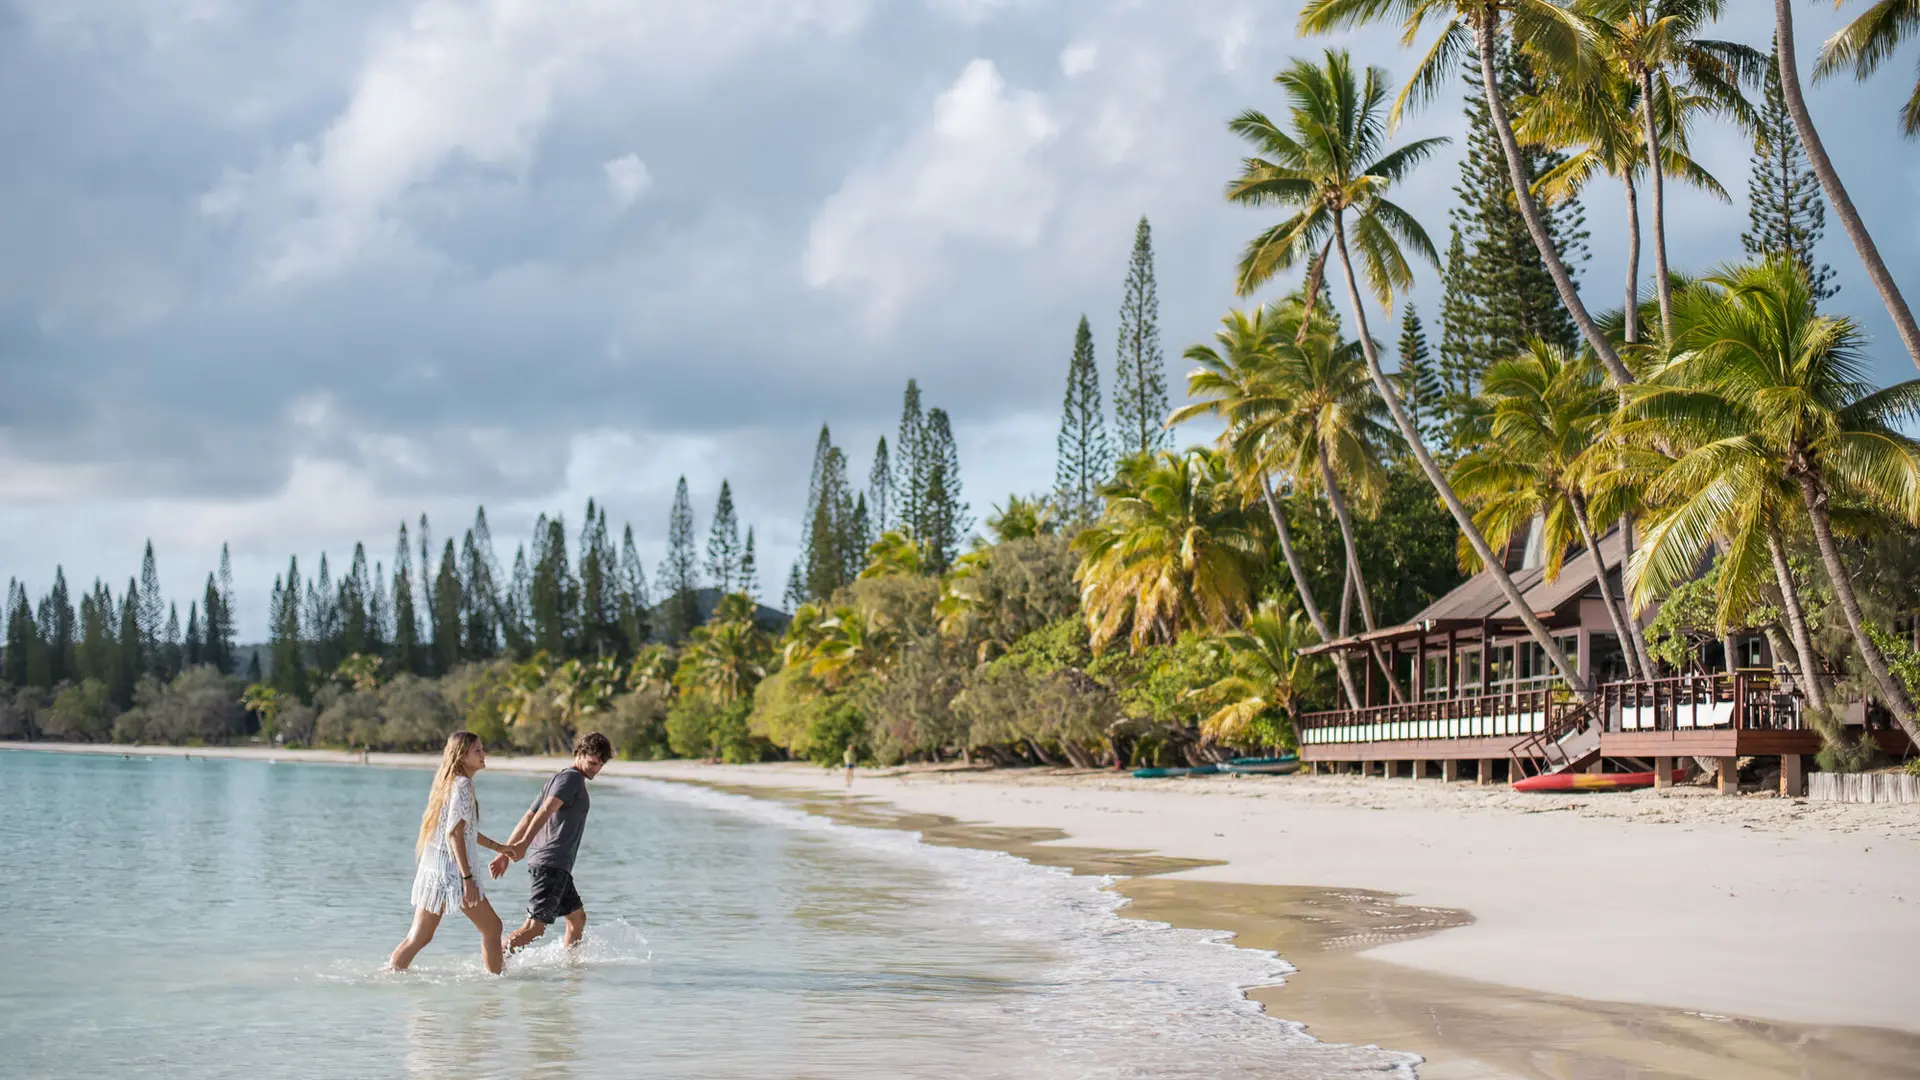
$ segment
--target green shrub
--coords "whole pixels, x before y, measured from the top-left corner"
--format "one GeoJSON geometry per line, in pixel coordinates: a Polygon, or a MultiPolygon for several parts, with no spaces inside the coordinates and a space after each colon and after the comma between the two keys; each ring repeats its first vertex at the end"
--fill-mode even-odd
{"type": "Polygon", "coordinates": [[[868,760],[873,756],[867,718],[856,702],[848,697],[836,697],[823,700],[824,706],[813,715],[807,734],[808,758],[816,763],[828,766],[841,763],[848,744],[854,746],[856,760],[868,760]]]}

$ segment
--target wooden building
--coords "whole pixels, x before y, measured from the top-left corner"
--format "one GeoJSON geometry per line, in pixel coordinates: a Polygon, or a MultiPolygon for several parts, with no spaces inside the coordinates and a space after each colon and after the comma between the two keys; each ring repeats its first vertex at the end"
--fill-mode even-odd
{"type": "MultiPolygon", "coordinates": [[[[1782,791],[1801,793],[1807,756],[1818,750],[1819,736],[1804,720],[1792,678],[1777,670],[1764,635],[1733,636],[1731,664],[1718,644],[1709,649],[1694,672],[1647,680],[1628,681],[1622,643],[1603,605],[1593,562],[1583,549],[1569,557],[1555,581],[1547,581],[1532,537],[1507,552],[1508,569],[1528,608],[1544,623],[1595,693],[1581,701],[1560,678],[1493,577],[1483,571],[1406,622],[1304,649],[1309,654],[1344,654],[1363,705],[1308,714],[1297,719],[1301,759],[1310,767],[1425,776],[1434,768],[1447,780],[1470,774],[1482,782],[1570,770],[1655,771],[1664,783],[1677,761],[1717,759],[1723,790],[1730,791],[1737,757],[1779,757],[1782,791]]],[[[1599,545],[1612,594],[1621,596],[1622,537],[1614,531],[1599,545]]],[[[1905,750],[1906,738],[1895,728],[1875,732],[1891,750],[1905,750]]],[[[1865,711],[1855,704],[1855,722],[1865,722],[1865,711]]]]}

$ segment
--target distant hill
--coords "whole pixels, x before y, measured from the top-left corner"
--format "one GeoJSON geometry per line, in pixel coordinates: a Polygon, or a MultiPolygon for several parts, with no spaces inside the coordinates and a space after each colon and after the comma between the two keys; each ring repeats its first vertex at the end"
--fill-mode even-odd
{"type": "MultiPolygon", "coordinates": [[[[761,629],[776,635],[784,632],[791,621],[791,614],[762,604],[756,604],[754,621],[761,629]]],[[[706,587],[695,591],[695,599],[701,623],[710,618],[714,610],[725,594],[716,588],[706,587]]],[[[655,628],[654,640],[659,642],[658,628],[663,621],[665,601],[649,609],[650,621],[655,628]]]]}

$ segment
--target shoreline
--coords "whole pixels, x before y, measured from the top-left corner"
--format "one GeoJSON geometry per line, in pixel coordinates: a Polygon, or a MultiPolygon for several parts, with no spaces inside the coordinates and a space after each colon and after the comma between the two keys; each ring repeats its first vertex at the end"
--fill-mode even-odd
{"type": "MultiPolygon", "coordinates": [[[[1282,985],[1248,991],[1265,1008],[1329,1042],[1370,1043],[1424,1055],[1420,1076],[1920,1076],[1920,1024],[1901,999],[1920,948],[1920,808],[1684,795],[1525,796],[1434,781],[1316,778],[1161,781],[1061,770],[861,770],[849,799],[837,772],[799,763],[726,766],[681,762],[610,762],[605,775],[688,782],[789,802],[847,823],[916,830],[929,842],[989,847],[1078,872],[1121,875],[1114,888],[1131,901],[1121,914],[1236,934],[1236,944],[1272,950],[1300,970],[1282,985]]],[[[0,743],[0,749],[358,764],[358,753],[250,747],[165,747],[0,743]]],[[[489,765],[504,772],[548,771],[556,758],[496,756],[489,765]]],[[[430,767],[436,755],[373,753],[370,766],[430,767]]]]}

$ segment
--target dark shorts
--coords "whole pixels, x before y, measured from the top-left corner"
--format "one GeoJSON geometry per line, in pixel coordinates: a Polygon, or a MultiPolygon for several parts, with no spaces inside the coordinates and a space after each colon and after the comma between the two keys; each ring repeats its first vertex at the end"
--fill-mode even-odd
{"type": "Polygon", "coordinates": [[[546,925],[582,909],[583,905],[569,871],[555,867],[533,866],[528,868],[531,885],[531,897],[527,912],[530,919],[546,925]]]}

